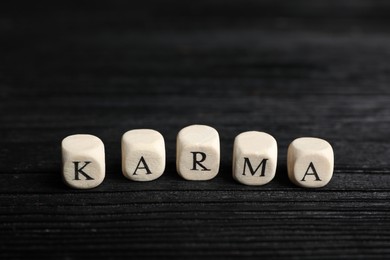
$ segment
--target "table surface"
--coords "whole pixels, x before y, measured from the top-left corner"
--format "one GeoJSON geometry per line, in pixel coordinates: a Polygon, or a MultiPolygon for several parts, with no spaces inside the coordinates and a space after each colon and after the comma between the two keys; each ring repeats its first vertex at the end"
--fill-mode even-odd
{"type": "Polygon", "coordinates": [[[26,4],[9,4],[0,10],[0,238],[0,254],[2,259],[26,257],[47,257],[55,259],[70,259],[91,256],[106,258],[142,257],[187,258],[238,256],[299,259],[390,258],[390,165],[389,161],[390,149],[390,2],[363,0],[355,1],[240,1],[202,0],[187,2],[181,1],[97,2],[26,4]],[[178,130],[190,124],[206,124],[217,128],[221,138],[221,171],[212,181],[192,182],[181,179],[175,169],[175,143],[178,130]],[[275,179],[265,186],[251,187],[239,184],[231,178],[232,148],[235,135],[248,130],[266,131],[277,139],[279,148],[278,170],[275,179]],[[64,137],[78,133],[89,133],[100,137],[106,145],[106,178],[102,185],[93,190],[74,190],[62,184],[60,142],[64,137]],[[165,136],[167,151],[167,169],[160,179],[147,183],[130,182],[121,173],[120,138],[128,129],[154,128],[165,136]],[[296,187],[288,180],[286,166],[287,147],[292,140],[302,136],[314,136],[326,139],[333,145],[335,156],[334,177],[326,187],[313,190],[296,187]]]}

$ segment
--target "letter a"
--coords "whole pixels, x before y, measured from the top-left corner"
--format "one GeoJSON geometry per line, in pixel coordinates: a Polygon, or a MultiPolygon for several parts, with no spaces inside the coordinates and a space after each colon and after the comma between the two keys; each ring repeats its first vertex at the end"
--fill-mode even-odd
{"type": "Polygon", "coordinates": [[[301,181],[305,181],[306,174],[307,175],[314,175],[316,179],[315,181],[321,181],[321,180],[318,175],[316,170],[312,162],[311,161],[308,167],[304,176],[301,181]],[[309,173],[309,172],[310,168],[312,172],[309,173]]]}
{"type": "Polygon", "coordinates": [[[250,162],[249,158],[245,157],[244,158],[244,165],[243,174],[241,175],[245,175],[246,169],[246,167],[247,165],[252,176],[254,176],[260,167],[261,166],[262,166],[260,176],[259,174],[259,178],[261,175],[261,177],[265,176],[265,172],[266,164],[268,159],[263,159],[260,164],[259,164],[255,170],[253,170],[253,168],[250,162]]]}
{"type": "Polygon", "coordinates": [[[91,163],[90,161],[86,161],[84,162],[85,164],[80,169],[79,167],[79,163],[81,162],[77,161],[75,161],[73,162],[74,166],[75,178],[74,180],[80,180],[79,175],[79,173],[83,175],[86,179],[87,180],[94,180],[93,178],[86,174],[83,170],[87,165],[91,163]]]}
{"type": "Polygon", "coordinates": [[[152,173],[149,168],[143,156],[141,156],[140,161],[139,161],[137,166],[133,174],[133,175],[137,175],[137,173],[138,169],[142,169],[146,170],[146,174],[152,174],[152,173]],[[143,166],[141,167],[140,168],[141,162],[143,166]]]}

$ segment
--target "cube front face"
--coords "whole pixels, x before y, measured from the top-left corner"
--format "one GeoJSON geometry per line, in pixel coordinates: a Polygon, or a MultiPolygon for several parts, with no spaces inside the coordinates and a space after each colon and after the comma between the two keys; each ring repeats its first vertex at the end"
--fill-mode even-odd
{"type": "Polygon", "coordinates": [[[140,129],[138,130],[132,130],[125,133],[122,138],[122,170],[125,177],[135,181],[151,181],[157,179],[164,173],[166,162],[166,155],[164,138],[159,132],[147,129],[140,129]]]}
{"type": "Polygon", "coordinates": [[[247,185],[263,185],[269,183],[275,176],[277,165],[277,142],[271,135],[261,132],[252,131],[243,133],[237,136],[234,143],[233,160],[233,178],[240,183],[247,185]]]}
{"type": "Polygon", "coordinates": [[[290,145],[288,151],[288,176],[293,183],[299,186],[307,188],[319,188],[327,185],[333,176],[334,164],[334,155],[332,147],[327,141],[317,138],[300,138],[293,141],[290,145]]]}
{"type": "Polygon", "coordinates": [[[94,188],[101,184],[105,177],[105,154],[103,142],[97,137],[90,135],[74,135],[66,137],[62,142],[62,151],[63,173],[63,180],[68,186],[79,189],[89,189],[94,188]]]}
{"type": "Polygon", "coordinates": [[[208,126],[198,125],[194,125],[185,128],[180,131],[177,138],[177,171],[181,177],[187,180],[195,180],[199,181],[204,180],[209,180],[213,178],[218,174],[220,165],[220,145],[219,134],[215,129],[208,126]]]}

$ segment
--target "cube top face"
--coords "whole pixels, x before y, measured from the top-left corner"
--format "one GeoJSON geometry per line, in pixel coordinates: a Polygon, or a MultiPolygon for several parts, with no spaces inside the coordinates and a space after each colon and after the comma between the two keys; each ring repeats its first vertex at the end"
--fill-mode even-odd
{"type": "Polygon", "coordinates": [[[165,141],[162,135],[157,131],[150,129],[137,129],[135,130],[131,130],[125,133],[122,137],[122,141],[126,143],[127,145],[142,146],[150,146],[161,145],[161,140],[165,141]]]}
{"type": "Polygon", "coordinates": [[[323,151],[326,152],[330,149],[331,150],[333,149],[332,148],[330,144],[325,140],[319,138],[311,137],[301,137],[303,138],[298,138],[293,141],[290,145],[297,151],[308,154],[315,152],[315,153],[323,151]]]}
{"type": "Polygon", "coordinates": [[[274,137],[264,132],[251,131],[249,132],[245,132],[237,136],[234,143],[233,160],[233,178],[242,184],[251,185],[263,185],[270,182],[275,176],[277,165],[277,154],[278,152],[277,143],[274,137]]]}
{"type": "Polygon", "coordinates": [[[220,163],[220,141],[218,132],[214,128],[203,125],[193,125],[185,128],[180,131],[177,137],[177,170],[180,176],[187,180],[195,180],[199,181],[204,180],[209,180],[213,178],[218,174],[220,163]]]}
{"type": "Polygon", "coordinates": [[[288,149],[288,176],[292,182],[299,186],[309,188],[318,188],[327,185],[333,176],[334,164],[334,154],[332,146],[326,141],[322,139],[310,137],[305,137],[303,138],[298,138],[291,143],[288,149]]]}
{"type": "Polygon", "coordinates": [[[277,143],[274,137],[264,132],[252,131],[242,133],[236,137],[234,144],[235,149],[237,149],[237,152],[243,153],[258,154],[262,154],[268,151],[277,151],[277,143]]]}
{"type": "MultiPolygon", "coordinates": [[[[72,153],[79,154],[83,154],[88,153],[91,151],[95,151],[95,149],[100,149],[103,143],[98,137],[92,135],[86,134],[75,134],[77,135],[72,135],[67,137],[63,139],[62,144],[62,149],[66,151],[71,151],[72,153]]],[[[104,146],[103,144],[103,148],[104,150],[104,146]]]]}
{"type": "Polygon", "coordinates": [[[76,135],[72,135],[65,138],[62,143],[63,180],[64,178],[65,183],[71,187],[79,189],[88,189],[96,187],[101,184],[105,177],[105,151],[103,142],[98,138],[96,136],[84,134],[80,134],[76,135]]]}
{"type": "Polygon", "coordinates": [[[132,130],[125,133],[122,138],[122,171],[125,177],[131,180],[138,181],[151,181],[160,177],[163,173],[165,169],[166,159],[165,142],[163,137],[158,131],[147,129],[138,129],[136,130],[132,130]]]}
{"type": "Polygon", "coordinates": [[[179,133],[177,139],[181,141],[181,144],[185,145],[198,146],[203,146],[203,145],[215,147],[218,146],[219,149],[219,135],[216,129],[212,128],[212,127],[204,125],[193,125],[183,128],[179,133]]]}

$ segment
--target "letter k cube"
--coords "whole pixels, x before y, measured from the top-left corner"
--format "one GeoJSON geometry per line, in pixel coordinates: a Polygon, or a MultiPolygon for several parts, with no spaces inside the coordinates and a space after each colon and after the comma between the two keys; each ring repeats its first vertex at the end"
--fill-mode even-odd
{"type": "Polygon", "coordinates": [[[74,188],[81,189],[88,189],[96,187],[101,184],[105,177],[105,154],[103,142],[96,136],[83,134],[76,135],[71,135],[62,140],[62,152],[63,174],[63,179],[67,185],[74,188]]]}

